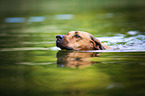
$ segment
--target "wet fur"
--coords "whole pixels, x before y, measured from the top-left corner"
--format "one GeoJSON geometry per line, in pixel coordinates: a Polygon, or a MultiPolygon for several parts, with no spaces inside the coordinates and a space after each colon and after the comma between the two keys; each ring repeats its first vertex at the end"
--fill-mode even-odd
{"type": "Polygon", "coordinates": [[[103,44],[97,39],[92,35],[89,33],[81,31],[70,31],[72,32],[68,32],[67,35],[60,35],[64,37],[60,40],[59,41],[57,37],[56,43],[56,46],[62,48],[60,49],[73,50],[103,50],[112,49],[108,46],[103,44]]]}

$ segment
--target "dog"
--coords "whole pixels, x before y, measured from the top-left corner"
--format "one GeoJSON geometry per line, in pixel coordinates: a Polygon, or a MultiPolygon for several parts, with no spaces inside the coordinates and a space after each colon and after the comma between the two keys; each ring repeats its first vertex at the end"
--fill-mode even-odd
{"type": "Polygon", "coordinates": [[[110,47],[104,44],[103,44],[97,39],[92,35],[89,33],[81,31],[70,31],[72,32],[68,32],[67,35],[57,35],[56,38],[57,39],[56,42],[56,46],[62,49],[63,51],[63,49],[70,50],[104,50],[111,49],[110,47]]]}

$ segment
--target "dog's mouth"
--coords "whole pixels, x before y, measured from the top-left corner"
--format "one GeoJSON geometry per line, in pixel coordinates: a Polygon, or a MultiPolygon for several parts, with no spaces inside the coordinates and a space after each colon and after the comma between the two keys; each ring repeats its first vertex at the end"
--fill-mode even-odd
{"type": "Polygon", "coordinates": [[[64,47],[61,49],[72,50],[74,49],[70,47],[64,47]]]}
{"type": "Polygon", "coordinates": [[[56,41],[56,46],[62,49],[70,50],[74,50],[72,49],[74,48],[68,47],[64,45],[58,41],[56,41]]]}

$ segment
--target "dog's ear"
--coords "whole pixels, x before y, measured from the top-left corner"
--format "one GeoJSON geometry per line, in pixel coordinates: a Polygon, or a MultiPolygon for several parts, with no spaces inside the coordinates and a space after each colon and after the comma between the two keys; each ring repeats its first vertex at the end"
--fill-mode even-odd
{"type": "Polygon", "coordinates": [[[100,41],[91,35],[90,37],[92,41],[91,42],[93,43],[95,51],[96,50],[105,50],[105,47],[102,45],[100,41]]]}

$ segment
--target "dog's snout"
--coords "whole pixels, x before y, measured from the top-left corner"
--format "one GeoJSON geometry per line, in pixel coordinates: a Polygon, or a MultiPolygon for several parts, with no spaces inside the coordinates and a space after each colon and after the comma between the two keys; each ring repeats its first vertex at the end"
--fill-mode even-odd
{"type": "Polygon", "coordinates": [[[62,35],[57,35],[56,38],[59,39],[63,39],[65,37],[62,35]]]}

